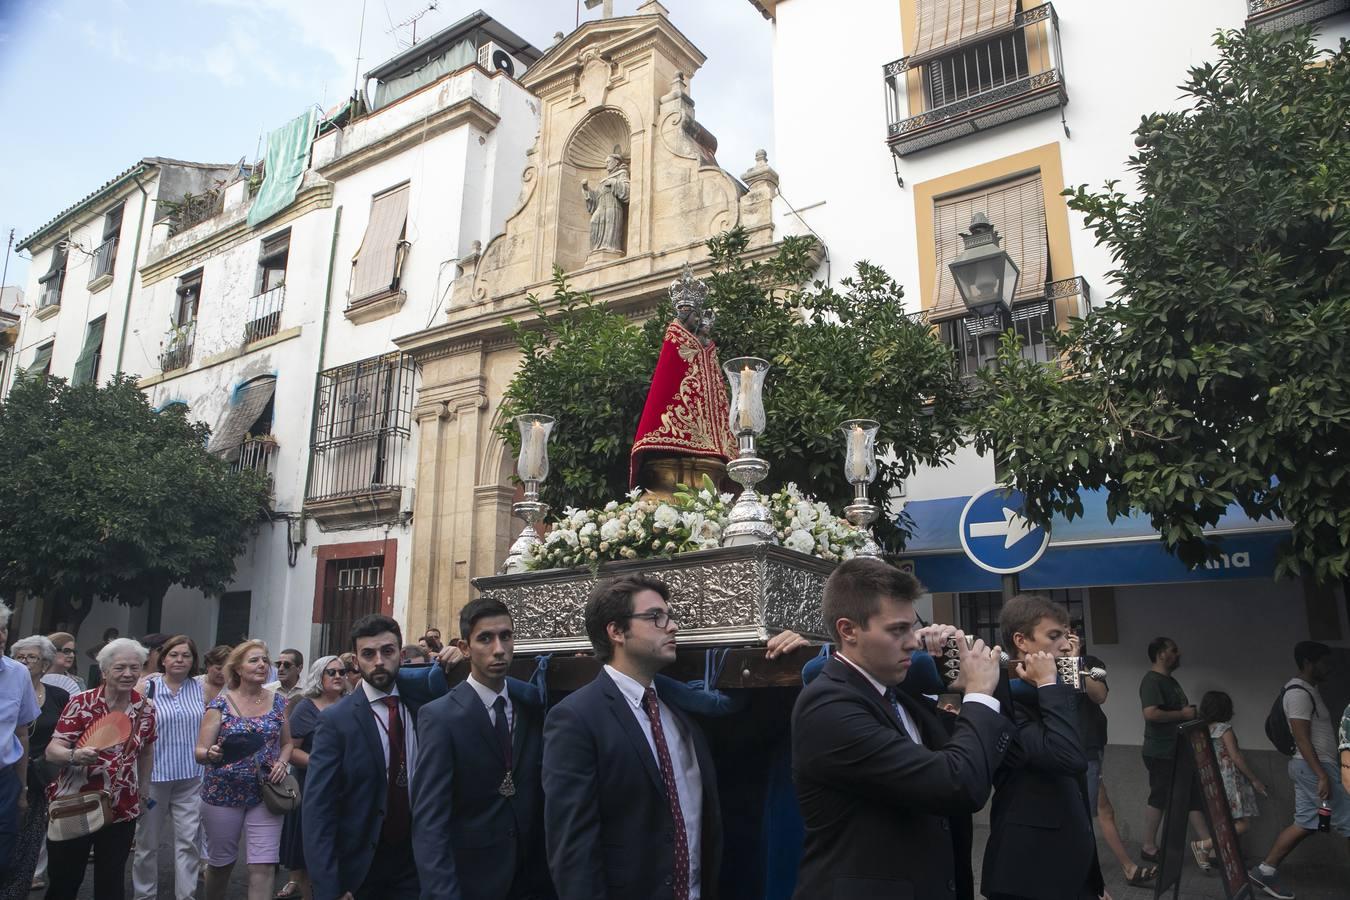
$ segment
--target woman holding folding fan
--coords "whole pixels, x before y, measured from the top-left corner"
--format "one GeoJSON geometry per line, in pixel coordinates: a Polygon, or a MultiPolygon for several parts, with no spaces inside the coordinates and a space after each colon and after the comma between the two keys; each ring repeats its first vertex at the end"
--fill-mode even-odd
{"type": "Polygon", "coordinates": [[[48,849],[49,861],[49,900],[74,900],[82,884],[91,847],[94,855],[94,900],[123,900],[124,876],[135,831],[135,823],[143,808],[142,791],[149,784],[156,730],[154,705],[134,690],[148,655],[146,648],[132,639],[113,639],[103,646],[96,657],[102,679],[100,686],[74,695],[62,712],[46,752],[46,760],[60,771],[48,789],[49,807],[48,849]]]}

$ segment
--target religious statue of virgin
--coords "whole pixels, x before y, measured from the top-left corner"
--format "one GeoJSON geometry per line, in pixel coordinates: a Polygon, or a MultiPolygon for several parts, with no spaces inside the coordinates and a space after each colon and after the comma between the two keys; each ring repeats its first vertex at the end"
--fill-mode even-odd
{"type": "Polygon", "coordinates": [[[627,164],[616,146],[606,161],[606,175],[596,189],[592,189],[588,181],[583,181],[581,186],[585,196],[587,210],[591,214],[590,225],[590,252],[603,251],[623,254],[625,247],[627,208],[630,192],[630,178],[627,164]]]}

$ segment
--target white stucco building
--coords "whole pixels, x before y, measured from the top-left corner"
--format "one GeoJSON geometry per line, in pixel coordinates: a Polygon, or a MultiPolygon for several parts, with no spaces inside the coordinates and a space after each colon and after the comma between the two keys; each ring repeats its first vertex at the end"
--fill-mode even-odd
{"type": "MultiPolygon", "coordinates": [[[[987,213],[1022,272],[1013,310],[1014,326],[1039,358],[1046,358],[1041,335],[1111,295],[1110,258],[1059,194],[1065,187],[1129,179],[1124,163],[1134,150],[1133,131],[1145,113],[1176,108],[1186,69],[1216,57],[1211,38],[1216,30],[1317,22],[1324,47],[1350,35],[1348,4],[1292,0],[1208,0],[1106,4],[1084,0],[849,0],[847,13],[828,0],[753,0],[772,27],[775,164],[795,212],[780,213],[778,225],[787,231],[814,230],[828,247],[829,275],[837,280],[862,259],[883,266],[905,287],[908,307],[925,311],[965,371],[979,364],[946,263],[962,248],[959,238],[975,212],[987,213]]],[[[1267,749],[1261,725],[1280,684],[1293,673],[1292,644],[1311,637],[1344,648],[1350,631],[1343,592],[1271,577],[1276,532],[1238,516],[1220,524],[1227,555],[1221,563],[1191,573],[1161,552],[1155,532],[1134,522],[1107,523],[1100,498],[1094,498],[1085,518],[1053,530],[1047,555],[1023,575],[1023,586],[1053,593],[1083,623],[1092,652],[1106,660],[1114,688],[1106,707],[1123,772],[1136,768],[1143,727],[1135,688],[1148,665],[1145,645],[1160,633],[1177,639],[1186,660],[1178,675],[1194,703],[1209,689],[1226,689],[1237,703],[1235,727],[1250,748],[1267,749]]],[[[920,528],[908,549],[919,578],[930,586],[936,618],[993,636],[1001,603],[999,579],[966,561],[957,536],[957,519],[969,495],[995,483],[992,462],[964,449],[944,468],[919,471],[907,484],[906,500],[920,528]]],[[[1267,784],[1287,783],[1275,754],[1258,754],[1273,770],[1267,784]]],[[[1327,685],[1327,702],[1340,709],[1350,685],[1327,685]]],[[[1140,821],[1132,804],[1125,818],[1140,821]]]]}
{"type": "MultiPolygon", "coordinates": [[[[97,603],[80,625],[79,641],[91,646],[109,624],[127,633],[187,632],[203,647],[252,635],[311,654],[341,649],[351,620],[375,611],[405,617],[417,434],[410,415],[417,387],[416,368],[392,338],[425,327],[443,305],[458,260],[503,227],[538,127],[538,104],[517,80],[541,53],[491,17],[476,12],[370,71],[359,97],[306,129],[285,202],[262,219],[251,215],[269,176],[250,167],[204,165],[154,158],[140,161],[24,239],[34,259],[16,349],[19,367],[79,380],[105,380],[116,371],[135,373],[156,410],[178,403],[214,429],[210,447],[235,465],[267,472],[274,488],[270,520],[259,525],[225,594],[213,598],[175,586],[153,610],[97,603]]],[[[61,613],[38,602],[22,606],[23,631],[50,630],[61,613]]]]}

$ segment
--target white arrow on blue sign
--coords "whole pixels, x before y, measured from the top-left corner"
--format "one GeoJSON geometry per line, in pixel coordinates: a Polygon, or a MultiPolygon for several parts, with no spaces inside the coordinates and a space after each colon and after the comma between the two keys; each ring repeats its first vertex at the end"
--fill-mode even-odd
{"type": "Polygon", "coordinates": [[[959,524],[961,544],[968,558],[987,572],[1003,575],[1021,572],[1035,563],[1045,551],[1049,540],[1048,530],[1031,522],[1023,516],[1025,498],[1021,492],[1003,487],[993,487],[971,497],[963,510],[959,524]]]}

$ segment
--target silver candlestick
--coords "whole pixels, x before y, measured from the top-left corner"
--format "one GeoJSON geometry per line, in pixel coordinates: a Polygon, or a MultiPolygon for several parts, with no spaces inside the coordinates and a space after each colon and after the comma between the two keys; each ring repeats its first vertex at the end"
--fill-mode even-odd
{"type": "Polygon", "coordinates": [[[727,475],[743,487],[733,507],[721,540],[721,546],[739,546],[763,543],[778,543],[769,509],[754,487],[768,475],[769,463],[756,454],[756,437],[763,433],[766,423],[762,394],[765,377],[770,366],[767,360],[753,357],[741,357],[727,361],[723,366],[731,389],[729,424],[738,441],[738,457],[727,464],[727,475]]]}
{"type": "Polygon", "coordinates": [[[551,507],[539,501],[539,488],[549,471],[547,445],[555,420],[551,416],[528,413],[514,417],[521,436],[521,447],[518,459],[517,473],[524,485],[524,500],[512,504],[513,515],[524,520],[525,526],[512,545],[501,569],[502,574],[514,574],[524,571],[524,558],[540,538],[536,525],[546,517],[551,507]]]}
{"type": "Polygon", "coordinates": [[[871,526],[879,516],[879,508],[868,498],[868,490],[877,473],[875,443],[880,423],[869,419],[852,419],[842,423],[840,428],[845,438],[845,476],[854,488],[853,501],[843,509],[847,521],[864,533],[864,545],[854,553],[858,557],[880,558],[883,552],[874,538],[871,526]]]}

